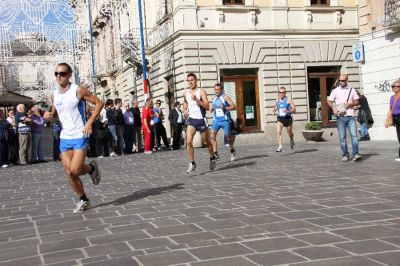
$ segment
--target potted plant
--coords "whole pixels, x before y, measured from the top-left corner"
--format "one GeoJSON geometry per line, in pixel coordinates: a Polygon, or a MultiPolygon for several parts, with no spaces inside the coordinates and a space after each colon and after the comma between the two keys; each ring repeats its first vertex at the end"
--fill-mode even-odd
{"type": "Polygon", "coordinates": [[[322,139],[322,135],[324,131],[322,130],[321,129],[320,123],[315,121],[311,121],[305,125],[305,130],[302,130],[302,133],[305,139],[308,141],[312,140],[313,141],[321,141],[322,139]]]}

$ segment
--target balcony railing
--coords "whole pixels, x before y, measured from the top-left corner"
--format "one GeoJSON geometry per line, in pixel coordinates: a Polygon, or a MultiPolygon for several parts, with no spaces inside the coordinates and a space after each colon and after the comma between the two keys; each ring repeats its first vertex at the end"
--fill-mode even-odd
{"type": "Polygon", "coordinates": [[[388,27],[395,26],[400,26],[400,0],[385,0],[385,26],[390,26],[388,27]]]}

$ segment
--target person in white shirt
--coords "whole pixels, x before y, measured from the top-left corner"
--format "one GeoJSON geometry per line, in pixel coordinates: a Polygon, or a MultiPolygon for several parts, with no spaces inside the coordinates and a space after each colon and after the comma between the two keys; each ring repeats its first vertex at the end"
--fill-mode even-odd
{"type": "Polygon", "coordinates": [[[66,63],[61,63],[56,66],[55,75],[58,88],[53,92],[51,101],[53,106],[52,111],[45,113],[45,119],[49,120],[58,115],[62,128],[60,136],[60,147],[61,157],[68,179],[69,183],[79,199],[73,212],[75,213],[82,212],[90,208],[90,202],[85,193],[82,180],[80,178],[81,175],[89,174],[92,180],[93,184],[97,185],[101,179],[98,162],[95,160],[85,165],[86,151],[89,136],[92,132],[92,125],[95,119],[99,114],[104,105],[102,101],[90,92],[87,88],[79,86],[70,82],[72,75],[72,68],[66,63]],[[86,116],[85,107],[86,101],[96,106],[93,113],[86,122],[86,116]]]}

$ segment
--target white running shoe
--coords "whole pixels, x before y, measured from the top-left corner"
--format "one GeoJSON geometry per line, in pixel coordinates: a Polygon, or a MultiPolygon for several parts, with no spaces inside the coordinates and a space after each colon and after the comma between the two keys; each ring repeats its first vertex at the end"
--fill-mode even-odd
{"type": "Polygon", "coordinates": [[[117,157],[117,154],[115,152],[111,152],[110,155],[110,157],[117,157]]]}
{"type": "Polygon", "coordinates": [[[360,161],[362,158],[363,157],[359,154],[355,154],[353,158],[353,161],[360,161]]]}
{"type": "Polygon", "coordinates": [[[283,148],[282,145],[279,145],[276,151],[277,152],[282,152],[283,148]]]}
{"type": "Polygon", "coordinates": [[[396,158],[395,161],[400,162],[400,157],[398,158],[396,158]]]}
{"type": "Polygon", "coordinates": [[[90,208],[90,203],[89,201],[85,201],[81,200],[76,204],[76,208],[72,211],[75,213],[78,213],[83,212],[90,208]]]}
{"type": "Polygon", "coordinates": [[[101,175],[98,163],[96,160],[94,160],[88,163],[94,167],[94,170],[90,176],[94,185],[98,185],[101,179],[101,175]]]}
{"type": "Polygon", "coordinates": [[[0,167],[5,168],[9,167],[8,166],[7,164],[4,164],[0,167]]]}
{"type": "Polygon", "coordinates": [[[233,162],[236,160],[236,151],[234,151],[230,153],[230,161],[233,162]]]}
{"type": "Polygon", "coordinates": [[[152,154],[152,151],[146,151],[143,153],[148,154],[152,154]]]}
{"type": "Polygon", "coordinates": [[[195,170],[196,168],[196,164],[192,163],[189,163],[189,167],[187,171],[187,174],[189,174],[195,170]]]}
{"type": "Polygon", "coordinates": [[[290,141],[290,145],[291,149],[294,149],[295,143],[293,138],[291,138],[290,141]]]}
{"type": "Polygon", "coordinates": [[[342,162],[346,162],[349,161],[349,157],[347,156],[343,156],[342,158],[342,162]]]}
{"type": "Polygon", "coordinates": [[[231,146],[228,144],[229,143],[225,144],[225,147],[229,148],[231,146]]]}

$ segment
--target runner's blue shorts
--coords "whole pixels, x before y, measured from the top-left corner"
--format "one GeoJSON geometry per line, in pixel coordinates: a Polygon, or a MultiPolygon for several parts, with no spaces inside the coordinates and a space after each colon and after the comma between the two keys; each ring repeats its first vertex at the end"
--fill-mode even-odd
{"type": "Polygon", "coordinates": [[[89,138],[83,137],[85,138],[69,139],[60,139],[60,151],[61,153],[65,152],[69,150],[85,150],[87,146],[89,138]]]}

